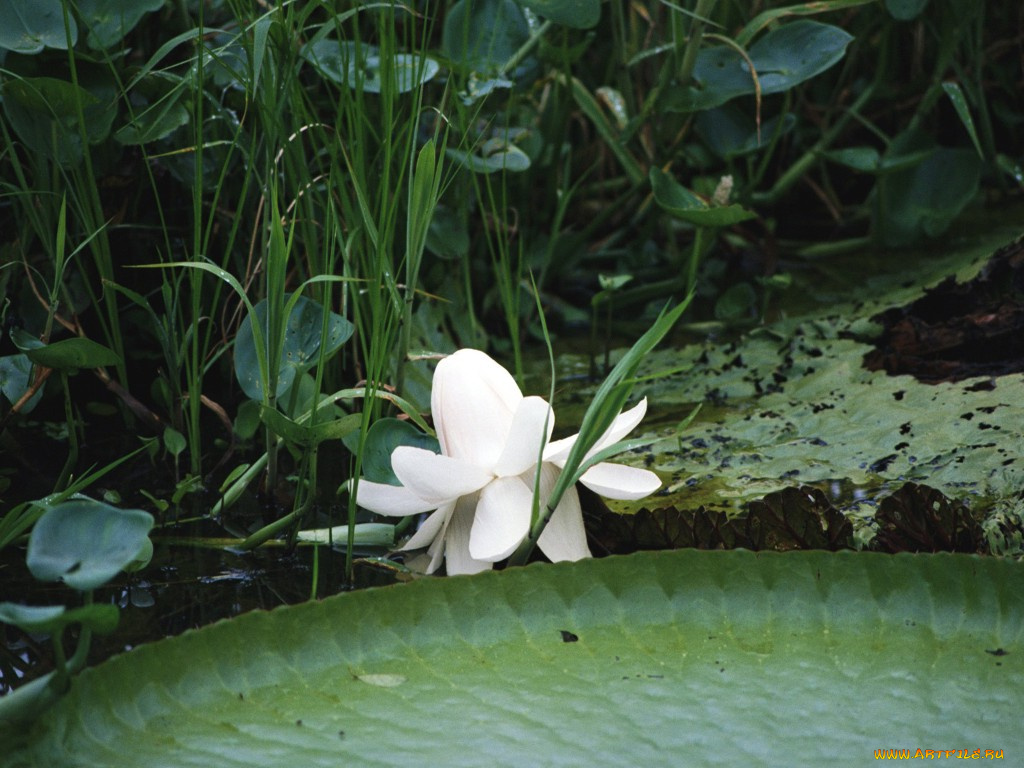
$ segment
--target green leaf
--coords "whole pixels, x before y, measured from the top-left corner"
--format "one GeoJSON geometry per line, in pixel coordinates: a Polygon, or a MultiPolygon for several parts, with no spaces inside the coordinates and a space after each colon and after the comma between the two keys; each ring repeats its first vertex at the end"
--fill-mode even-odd
{"type": "Polygon", "coordinates": [[[759,39],[749,51],[759,79],[763,95],[784,92],[828,69],[840,61],[853,37],[844,30],[838,27],[810,20],[801,19],[778,27],[759,39]]]}
{"type": "Polygon", "coordinates": [[[885,0],[886,8],[895,19],[906,21],[916,18],[924,9],[928,5],[928,0],[885,0]]]}
{"type": "Polygon", "coordinates": [[[942,87],[952,103],[980,158],[984,159],[984,156],[966,98],[960,86],[956,82],[942,82],[942,87]]]}
{"type": "Polygon", "coordinates": [[[1015,728],[1024,678],[1024,571],[1017,562],[960,555],[883,555],[864,553],[709,551],[682,550],[522,568],[366,590],[267,612],[255,612],[123,654],[76,677],[69,694],[30,726],[1,732],[10,765],[176,768],[277,767],[400,764],[436,766],[675,765],[682,755],[692,765],[774,764],[773,756],[785,755],[785,765],[865,764],[882,746],[979,745],[1017,754],[1024,751],[1024,733],[1015,728]]]}
{"type": "Polygon", "coordinates": [[[163,439],[165,447],[172,456],[177,457],[186,449],[187,445],[186,439],[182,433],[170,427],[165,427],[163,434],[163,439]]]}
{"type": "Polygon", "coordinates": [[[9,79],[2,88],[4,110],[19,138],[30,148],[66,167],[77,165],[81,161],[83,151],[78,121],[80,111],[85,124],[86,139],[91,143],[97,143],[108,135],[116,110],[113,105],[114,93],[108,81],[102,78],[88,78],[91,90],[60,79],[47,77],[9,79]]]}
{"type": "Polygon", "coordinates": [[[28,606],[11,603],[0,603],[0,622],[17,626],[27,632],[52,634],[67,626],[77,623],[100,634],[109,634],[115,630],[119,622],[120,612],[117,606],[109,603],[96,603],[69,610],[63,606],[28,606]]]}
{"type": "Polygon", "coordinates": [[[115,132],[114,137],[119,143],[128,146],[145,144],[165,138],[182,126],[188,124],[190,115],[186,105],[188,92],[185,80],[176,76],[162,74],[148,76],[131,91],[135,110],[129,121],[115,132]]]}
{"type": "Polygon", "coordinates": [[[519,172],[527,170],[531,164],[530,157],[517,146],[506,139],[500,138],[493,138],[484,142],[474,154],[460,150],[450,148],[446,150],[447,156],[460,165],[474,172],[488,174],[500,171],[519,172]]]}
{"type": "Polygon", "coordinates": [[[673,177],[652,165],[649,174],[655,200],[659,206],[673,216],[701,227],[726,227],[756,217],[756,214],[737,204],[721,206],[712,206],[692,192],[675,181],[673,177]]]}
{"type": "Polygon", "coordinates": [[[402,446],[411,446],[420,448],[440,454],[440,448],[438,439],[422,432],[408,421],[394,418],[381,418],[374,422],[368,430],[362,453],[362,473],[365,478],[374,482],[396,485],[402,485],[392,469],[391,456],[395,448],[402,446]]]}
{"type": "Polygon", "coordinates": [[[905,245],[925,237],[936,237],[942,234],[959,214],[978,193],[982,164],[976,153],[970,150],[938,147],[927,153],[922,161],[911,167],[882,176],[875,191],[875,225],[877,234],[887,246],[905,245]]]}
{"type": "Polygon", "coordinates": [[[519,50],[528,41],[530,34],[529,26],[521,8],[514,0],[458,0],[449,10],[445,20],[442,37],[442,51],[454,66],[463,69],[466,73],[475,72],[488,75],[497,73],[519,50]]]}
{"type": "Polygon", "coordinates": [[[711,150],[720,157],[728,160],[754,153],[767,146],[777,130],[782,135],[789,133],[796,124],[796,117],[788,112],[781,117],[782,123],[780,128],[778,116],[764,121],[759,131],[752,114],[731,105],[726,105],[717,109],[704,111],[698,114],[696,120],[696,128],[701,137],[711,150]]]}
{"type": "Polygon", "coordinates": [[[90,499],[74,499],[50,507],[37,521],[29,540],[26,563],[35,578],[44,581],[62,581],[76,590],[90,590],[103,585],[139,555],[154,521],[149,513],[135,509],[122,510],[90,499]]]}
{"type": "Polygon", "coordinates": [[[361,420],[361,414],[349,414],[338,419],[319,423],[313,426],[294,421],[277,410],[260,405],[260,418],[274,433],[297,445],[310,447],[327,440],[341,439],[358,430],[361,420]]]}
{"type": "Polygon", "coordinates": [[[110,48],[120,43],[137,24],[146,13],[159,10],[164,6],[166,0],[78,0],[77,8],[84,24],[88,29],[87,45],[94,49],[103,49],[110,48]]]}
{"type": "MultiPolygon", "coordinates": [[[[802,19],[775,28],[757,40],[748,52],[759,82],[762,95],[784,92],[828,69],[842,58],[853,37],[839,27],[802,19]]],[[[737,50],[730,46],[716,46],[700,50],[693,73],[695,84],[676,89],[666,101],[666,109],[689,112],[704,110],[719,106],[737,97],[756,93],[750,66],[737,50]]]]}
{"type": "Polygon", "coordinates": [[[323,38],[303,47],[301,56],[314,66],[328,79],[354,89],[358,88],[368,93],[392,92],[405,93],[434,78],[440,69],[440,65],[433,59],[413,54],[395,54],[389,62],[382,59],[378,48],[368,44],[356,45],[352,42],[323,38]]]}
{"type": "MultiPolygon", "coordinates": [[[[37,54],[47,47],[66,50],[68,37],[65,30],[64,17],[61,0],[4,0],[0,5],[0,48],[24,54],[37,54]]],[[[77,28],[72,14],[69,13],[70,39],[73,46],[77,40],[77,28]]]]}
{"type": "MultiPolygon", "coordinates": [[[[31,381],[32,364],[27,355],[21,354],[0,357],[0,391],[11,404],[15,403],[28,391],[31,381]]],[[[36,392],[21,409],[21,413],[30,413],[42,396],[44,387],[40,387],[36,392]]]]}
{"type": "MultiPolygon", "coordinates": [[[[319,303],[299,295],[289,315],[278,365],[278,375],[275,397],[280,397],[291,388],[296,376],[333,355],[352,334],[354,327],[347,319],[333,312],[328,312],[327,344],[321,351],[320,344],[323,325],[323,308],[319,303]]],[[[253,332],[254,317],[262,332],[262,339],[269,339],[267,299],[262,299],[243,320],[235,340],[234,359],[236,377],[245,394],[252,400],[263,401],[263,387],[253,332]]]]}
{"type": "Polygon", "coordinates": [[[54,369],[66,370],[89,369],[117,365],[120,359],[115,352],[97,342],[81,337],[75,337],[48,344],[44,344],[30,334],[20,329],[13,329],[10,335],[15,344],[35,364],[54,369]]]}
{"type": "Polygon", "coordinates": [[[575,29],[588,29],[596,26],[600,19],[601,9],[601,0],[519,0],[520,4],[552,22],[575,29]]]}

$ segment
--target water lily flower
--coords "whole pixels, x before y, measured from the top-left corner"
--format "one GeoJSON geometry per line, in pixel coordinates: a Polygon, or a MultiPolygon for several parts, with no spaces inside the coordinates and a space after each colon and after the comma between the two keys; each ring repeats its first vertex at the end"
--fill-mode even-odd
{"type": "MultiPolygon", "coordinates": [[[[392,452],[392,467],[402,486],[359,480],[356,500],[362,507],[382,515],[402,516],[433,511],[404,546],[406,550],[427,548],[426,573],[433,573],[444,559],[449,575],[483,571],[510,555],[529,534],[535,483],[539,482],[539,499],[545,504],[577,436],[549,443],[555,419],[549,404],[540,397],[524,397],[511,374],[483,352],[464,348],[442,360],[435,370],[431,400],[432,414],[442,453],[401,445],[392,452]]],[[[577,492],[573,488],[562,497],[537,543],[551,561],[582,559],[589,555],[577,492]]],[[[610,498],[633,499],[648,495],[661,485],[656,475],[646,470],[601,462],[588,470],[580,480],[597,492],[610,498]]],[[[591,455],[618,440],[637,425],[647,409],[645,401],[619,416],[590,452],[591,455]]]]}

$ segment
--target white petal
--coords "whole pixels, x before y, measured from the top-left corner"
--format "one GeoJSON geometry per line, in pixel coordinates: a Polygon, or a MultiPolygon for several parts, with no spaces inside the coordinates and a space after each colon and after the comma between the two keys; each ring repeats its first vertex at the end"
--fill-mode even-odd
{"type": "Polygon", "coordinates": [[[647,406],[646,396],[634,407],[619,414],[587,455],[590,456],[622,439],[637,426],[646,414],[647,406]]]}
{"type": "Polygon", "coordinates": [[[500,456],[513,419],[513,415],[523,397],[521,391],[510,373],[483,352],[463,348],[438,363],[433,379],[431,401],[432,415],[443,454],[469,461],[479,466],[492,467],[500,456]]]}
{"type": "Polygon", "coordinates": [[[579,481],[600,495],[608,498],[624,500],[636,500],[649,495],[661,487],[661,482],[656,474],[647,470],[613,463],[601,462],[588,469],[581,477],[579,481]]]}
{"type": "MultiPolygon", "coordinates": [[[[572,486],[563,496],[536,543],[551,562],[564,561],[575,561],[592,556],[587,544],[579,498],[576,489],[572,486]]],[[[542,468],[542,498],[547,498],[560,472],[553,465],[547,464],[542,468]]]]}
{"type": "Polygon", "coordinates": [[[475,559],[471,556],[469,543],[474,517],[474,506],[464,498],[460,500],[450,518],[444,536],[444,552],[447,574],[454,575],[478,573],[492,568],[492,563],[475,559]]]}
{"type": "Polygon", "coordinates": [[[480,467],[462,460],[434,453],[425,449],[408,446],[398,446],[392,453],[392,467],[397,477],[408,490],[425,501],[432,502],[431,509],[478,490],[494,476],[480,467]]]}
{"type": "Polygon", "coordinates": [[[552,463],[561,468],[564,464],[572,447],[580,435],[576,434],[556,441],[549,442],[544,452],[543,461],[552,463]]]}
{"type": "Polygon", "coordinates": [[[398,516],[405,516],[429,511],[434,509],[439,505],[422,499],[404,487],[374,482],[367,480],[361,479],[357,486],[356,500],[358,505],[372,512],[383,515],[398,516]]]}
{"type": "Polygon", "coordinates": [[[509,556],[528,534],[531,519],[533,492],[519,476],[495,479],[481,491],[469,543],[470,554],[476,560],[495,562],[509,556]]]}
{"type": "Polygon", "coordinates": [[[539,463],[542,447],[549,438],[554,426],[554,414],[548,403],[540,397],[531,396],[523,399],[515,412],[502,454],[494,466],[494,474],[500,477],[518,475],[539,463]]]}
{"type": "MultiPolygon", "coordinates": [[[[637,426],[646,414],[647,404],[646,396],[635,406],[627,411],[620,413],[613,421],[590,450],[586,453],[585,459],[620,440],[637,426]]],[[[570,437],[549,443],[544,455],[544,461],[553,463],[559,467],[564,467],[565,462],[572,447],[578,438],[578,434],[570,437]]]]}
{"type": "Polygon", "coordinates": [[[454,507],[453,503],[440,508],[432,514],[421,524],[419,528],[405,543],[402,547],[403,550],[408,550],[424,548],[429,546],[441,532],[454,507]]]}

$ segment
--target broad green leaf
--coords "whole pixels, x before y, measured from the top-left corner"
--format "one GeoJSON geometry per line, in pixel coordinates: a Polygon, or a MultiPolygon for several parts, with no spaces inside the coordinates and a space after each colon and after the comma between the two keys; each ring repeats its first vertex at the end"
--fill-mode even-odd
{"type": "Polygon", "coordinates": [[[120,613],[117,606],[109,603],[95,603],[68,610],[63,606],[29,606],[10,603],[0,603],[0,622],[17,626],[28,632],[52,634],[69,625],[78,623],[100,634],[109,634],[115,630],[119,622],[120,613]]]}
{"type": "Polygon", "coordinates": [[[666,487],[654,497],[638,502],[607,502],[614,511],[627,513],[642,509],[707,507],[732,513],[766,494],[799,485],[818,485],[837,495],[837,505],[863,500],[865,515],[880,496],[907,481],[925,483],[956,499],[1011,499],[1024,484],[1024,463],[1018,458],[1024,438],[1024,379],[1018,375],[931,384],[864,368],[864,356],[876,348],[864,339],[879,332],[868,320],[881,312],[920,299],[925,290],[952,275],[962,282],[974,277],[992,254],[1018,227],[1010,221],[987,240],[948,252],[931,245],[910,261],[911,254],[858,254],[857,264],[874,257],[866,275],[859,266],[856,276],[795,281],[789,295],[810,291],[818,309],[761,327],[727,345],[712,341],[647,354],[639,376],[689,365],[686,376],[638,383],[637,390],[666,415],[660,425],[656,413],[649,414],[646,428],[653,434],[676,423],[679,413],[699,402],[705,404],[695,421],[679,435],[658,440],[640,454],[624,456],[623,460],[658,471],[666,487]]]}
{"type": "MultiPolygon", "coordinates": [[[[320,348],[321,332],[323,328],[323,307],[313,300],[300,296],[291,310],[285,330],[280,359],[275,397],[279,397],[289,390],[298,374],[331,357],[352,334],[354,328],[348,320],[332,311],[328,313],[327,343],[325,348],[320,348]]],[[[234,359],[236,377],[246,395],[252,400],[263,401],[263,389],[252,327],[254,321],[259,324],[264,339],[269,338],[267,299],[263,299],[243,319],[235,340],[234,359]]]]}
{"type": "Polygon", "coordinates": [[[696,120],[696,129],[703,140],[716,155],[727,160],[757,152],[768,145],[777,130],[782,135],[789,133],[796,124],[796,117],[788,111],[782,118],[782,125],[779,127],[779,117],[774,117],[764,121],[759,132],[752,112],[747,112],[731,105],[725,105],[719,108],[698,113],[696,120]]]}
{"type": "Polygon", "coordinates": [[[882,176],[875,191],[875,226],[879,237],[888,246],[904,245],[924,237],[937,237],[945,231],[957,216],[978,194],[981,170],[981,162],[977,154],[970,150],[939,147],[928,153],[921,162],[911,167],[882,176]]]}
{"type": "Polygon", "coordinates": [[[519,50],[529,38],[530,30],[522,10],[514,0],[458,0],[449,10],[445,20],[442,38],[442,51],[454,67],[460,68],[467,73],[474,72],[490,75],[498,72],[519,50]]]}
{"type": "Polygon", "coordinates": [[[327,440],[341,439],[358,430],[361,420],[361,414],[349,414],[338,419],[318,423],[313,426],[296,422],[275,409],[260,405],[260,419],[276,434],[297,445],[308,447],[313,446],[327,440]]]}
{"type": "Polygon", "coordinates": [[[651,167],[649,174],[655,200],[659,206],[673,216],[702,227],[726,227],[756,217],[756,214],[737,204],[721,206],[713,206],[686,188],[679,184],[668,174],[655,167],[651,167]]]}
{"type": "Polygon", "coordinates": [[[134,28],[146,13],[160,10],[165,4],[164,0],[78,0],[77,6],[81,19],[88,30],[87,45],[94,49],[105,49],[115,47],[134,28]]]}
{"type": "Polygon", "coordinates": [[[87,499],[74,499],[51,506],[36,522],[29,540],[26,562],[34,577],[43,581],[62,581],[74,589],[89,590],[103,585],[138,557],[154,521],[149,513],[135,509],[118,509],[103,503],[87,499]]]}
{"type": "Polygon", "coordinates": [[[594,27],[600,19],[601,11],[601,0],[518,0],[522,5],[543,17],[555,23],[572,28],[587,29],[594,27]]]}
{"type": "Polygon", "coordinates": [[[111,349],[91,340],[81,337],[66,339],[48,344],[44,344],[32,335],[20,329],[14,329],[11,334],[12,340],[33,363],[50,368],[64,370],[87,369],[118,365],[119,358],[111,349]]]}
{"type": "Polygon", "coordinates": [[[66,167],[77,165],[82,158],[81,132],[78,125],[80,110],[85,126],[86,139],[91,143],[99,142],[108,135],[116,111],[113,107],[114,92],[107,82],[101,79],[89,83],[93,90],[60,79],[48,77],[9,79],[2,88],[4,110],[20,140],[27,146],[66,167]]]}
{"type": "MultiPolygon", "coordinates": [[[[761,95],[784,92],[828,69],[842,58],[853,37],[838,27],[802,19],[775,28],[758,39],[748,52],[759,82],[761,95]]],[[[677,111],[690,112],[710,109],[726,103],[734,98],[755,93],[755,81],[749,65],[737,50],[729,46],[716,46],[700,50],[693,73],[695,84],[681,87],[670,94],[666,102],[666,108],[677,111]]]]}
{"type": "Polygon", "coordinates": [[[828,151],[822,154],[827,159],[846,166],[859,172],[870,173],[878,172],[881,166],[882,158],[881,154],[876,148],[868,146],[861,147],[851,147],[828,151]]]}
{"type": "MultiPolygon", "coordinates": [[[[68,38],[64,22],[64,13],[61,0],[4,0],[0,5],[0,48],[23,54],[37,54],[47,47],[66,50],[68,38]]],[[[77,28],[73,15],[69,11],[68,18],[72,46],[77,40],[77,28]]]]}
{"type": "Polygon", "coordinates": [[[930,155],[932,149],[912,149],[895,151],[891,148],[883,154],[873,147],[852,147],[824,152],[823,157],[861,172],[880,175],[914,167],[918,165],[930,155]]]}
{"type": "Polygon", "coordinates": [[[433,59],[412,54],[395,54],[389,62],[382,59],[379,49],[367,44],[357,46],[352,42],[323,38],[303,48],[302,56],[319,70],[327,79],[352,88],[359,88],[368,93],[394,92],[403,94],[434,78],[440,69],[439,64],[433,59]],[[389,83],[384,82],[387,77],[391,78],[389,83]]]}
{"type": "Polygon", "coordinates": [[[885,0],[886,8],[893,18],[905,21],[914,19],[921,13],[928,4],[928,0],[885,0]]]}
{"type": "Polygon", "coordinates": [[[396,485],[402,485],[392,470],[391,456],[395,448],[402,446],[413,446],[440,454],[440,448],[437,438],[423,433],[408,421],[394,418],[382,418],[374,422],[369,428],[362,450],[362,476],[374,482],[396,485]]]}
{"type": "Polygon", "coordinates": [[[469,252],[470,242],[467,220],[456,209],[438,203],[430,220],[426,238],[426,248],[439,257],[448,260],[456,260],[462,258],[469,252]]]}
{"type": "Polygon", "coordinates": [[[477,576],[422,580],[243,616],[128,652],[75,678],[70,693],[30,726],[1,732],[11,766],[206,768],[416,764],[428,766],[609,766],[676,765],[773,765],[806,766],[867,764],[881,746],[987,745],[1013,755],[1024,751],[1024,732],[1006,726],[1019,718],[1024,658],[1018,651],[1024,639],[1024,571],[1017,562],[962,555],[883,555],[867,553],[708,551],[682,550],[488,572],[477,576]]]}
{"type": "Polygon", "coordinates": [[[830,68],[841,60],[847,47],[854,37],[839,27],[805,19],[801,19],[779,27],[759,39],[750,50],[750,56],[756,69],[763,95],[784,92],[830,68]]]}
{"type": "MultiPolygon", "coordinates": [[[[31,382],[32,364],[27,355],[21,354],[0,357],[0,391],[11,404],[15,403],[27,392],[31,382]]],[[[42,396],[44,387],[40,387],[36,392],[21,409],[21,413],[30,413],[42,396]]]]}
{"type": "Polygon", "coordinates": [[[488,174],[500,171],[519,172],[527,170],[531,164],[529,156],[514,144],[500,138],[492,138],[483,143],[476,152],[472,153],[450,148],[446,150],[447,156],[460,165],[474,172],[488,174]]]}

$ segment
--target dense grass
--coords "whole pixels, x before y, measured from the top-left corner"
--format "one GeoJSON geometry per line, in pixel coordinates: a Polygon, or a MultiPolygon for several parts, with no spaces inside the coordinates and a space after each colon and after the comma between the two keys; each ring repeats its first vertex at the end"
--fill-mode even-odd
{"type": "MultiPolygon", "coordinates": [[[[103,345],[45,365],[25,357],[25,342],[5,335],[3,425],[12,446],[35,430],[35,419],[62,423],[70,455],[43,492],[77,489],[94,458],[78,451],[92,401],[118,408],[125,454],[142,439],[155,466],[172,470],[125,494],[171,523],[183,497],[205,488],[216,497],[203,514],[223,514],[240,495],[260,490],[267,527],[251,524],[246,547],[308,525],[316,499],[361,473],[362,441],[380,416],[426,410],[430,355],[469,345],[489,349],[521,374],[523,349],[546,336],[593,330],[638,338],[666,302],[697,290],[690,318],[742,325],[760,320],[771,292],[786,286],[785,264],[802,250],[827,251],[869,241],[893,247],[935,235],[983,190],[1004,194],[1019,188],[1019,40],[1009,36],[1021,19],[1013,4],[845,0],[789,6],[779,2],[579,3],[598,11],[596,24],[556,13],[545,21],[512,0],[351,3],[153,2],[148,12],[101,29],[87,10],[53,0],[59,29],[36,49],[8,50],[2,64],[0,251],[4,323],[48,344],[76,336],[103,345]],[[318,447],[341,436],[350,450],[322,460],[318,447]],[[253,356],[238,355],[236,340],[247,316],[253,356]],[[715,80],[716,61],[735,74],[731,81],[715,80]],[[303,296],[301,328],[288,328],[303,296]],[[799,46],[810,34],[822,35],[808,53],[799,46]],[[308,354],[298,366],[281,351],[308,354]]],[[[0,465],[9,501],[29,499],[40,484],[20,481],[14,459],[0,465]]],[[[9,541],[31,526],[33,506],[20,504],[5,515],[9,541]]],[[[353,500],[341,522],[359,522],[353,500]]]]}

